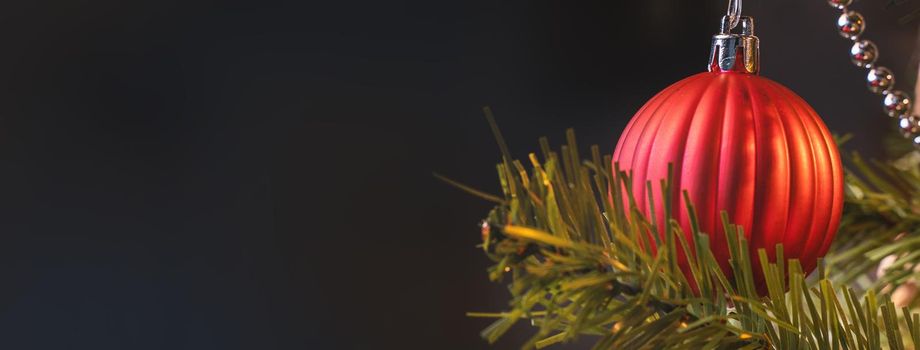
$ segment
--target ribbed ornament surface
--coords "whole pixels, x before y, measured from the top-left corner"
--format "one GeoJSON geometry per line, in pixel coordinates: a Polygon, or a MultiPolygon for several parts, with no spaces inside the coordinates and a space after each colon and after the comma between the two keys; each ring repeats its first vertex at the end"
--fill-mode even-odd
{"type": "MultiPolygon", "coordinates": [[[[707,72],[691,76],[668,87],[646,103],[632,119],[619,139],[613,158],[622,170],[632,172],[632,189],[638,208],[649,215],[645,182],[652,181],[658,224],[663,225],[664,202],[657,183],[668,176],[668,164],[673,163],[674,175],[671,195],[672,211],[689,238],[690,224],[680,191],[687,190],[696,209],[701,230],[710,234],[712,249],[723,270],[731,277],[728,248],[720,218],[720,211],[727,211],[732,222],[743,226],[750,245],[752,260],[757,263],[757,249],[766,248],[771,259],[775,259],[775,245],[783,243],[785,257],[799,259],[807,273],[815,269],[817,260],[827,252],[839,224],[843,205],[843,174],[839,154],[831,134],[815,111],[799,96],[776,82],[751,74],[707,72]]],[[[759,263],[754,265],[757,285],[763,289],[759,263]]],[[[681,267],[688,272],[685,259],[681,259],[681,267]]]]}

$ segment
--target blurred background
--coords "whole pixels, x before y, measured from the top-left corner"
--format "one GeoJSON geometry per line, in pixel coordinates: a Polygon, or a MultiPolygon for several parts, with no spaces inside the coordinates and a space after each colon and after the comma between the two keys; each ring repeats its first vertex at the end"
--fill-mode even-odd
{"type": "MultiPolygon", "coordinates": [[[[491,206],[434,179],[433,171],[489,192],[499,192],[493,164],[500,159],[480,107],[492,105],[515,156],[536,150],[540,135],[559,144],[566,128],[575,127],[581,143],[610,152],[627,121],[648,98],[671,83],[705,69],[711,35],[716,32],[727,1],[525,1],[503,0],[354,2],[33,0],[0,4],[0,349],[487,349],[477,333],[490,321],[464,317],[466,311],[501,311],[507,296],[505,286],[488,282],[476,224],[491,206]]],[[[864,72],[848,62],[849,44],[835,30],[836,13],[823,1],[747,0],[743,12],[755,17],[762,44],[763,74],[793,89],[809,101],[835,133],[855,133],[847,148],[882,158],[882,138],[896,126],[882,114],[879,99],[864,88],[864,72]]],[[[901,89],[912,91],[917,22],[897,20],[920,8],[918,1],[864,0],[852,6],[867,16],[867,36],[881,47],[880,63],[896,71],[901,89]]],[[[492,348],[513,349],[531,333],[523,325],[492,348]]]]}

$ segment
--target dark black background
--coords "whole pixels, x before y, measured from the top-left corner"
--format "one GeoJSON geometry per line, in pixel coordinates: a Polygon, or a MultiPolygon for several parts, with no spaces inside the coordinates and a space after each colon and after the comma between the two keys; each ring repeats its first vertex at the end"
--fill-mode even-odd
{"type": "MultiPolygon", "coordinates": [[[[488,321],[464,317],[465,311],[498,311],[504,307],[505,287],[487,282],[476,223],[491,206],[433,179],[433,170],[487,191],[497,191],[493,165],[498,153],[479,108],[492,105],[516,156],[534,150],[539,135],[558,143],[566,127],[575,127],[582,143],[610,151],[629,117],[649,97],[672,82],[704,69],[710,41],[725,7],[724,1],[507,1],[503,0],[431,1],[32,1],[0,3],[0,312],[0,349],[486,349],[476,334],[488,321]]],[[[809,100],[833,131],[857,133],[849,148],[879,156],[880,138],[894,123],[880,115],[879,99],[863,88],[863,71],[852,66],[846,56],[849,45],[832,28],[837,15],[822,1],[747,0],[745,13],[756,17],[763,50],[763,74],[785,84],[809,100]]],[[[913,2],[887,9],[887,0],[866,0],[853,6],[867,14],[868,33],[882,47],[882,62],[910,82],[915,24],[899,25],[894,20],[919,6],[913,2]]],[[[514,348],[528,333],[522,326],[494,347],[514,348]]]]}

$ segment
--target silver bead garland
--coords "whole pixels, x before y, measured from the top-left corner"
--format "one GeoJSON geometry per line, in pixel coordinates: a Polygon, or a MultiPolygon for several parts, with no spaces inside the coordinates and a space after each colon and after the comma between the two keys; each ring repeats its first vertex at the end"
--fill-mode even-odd
{"type": "Polygon", "coordinates": [[[884,109],[889,116],[895,118],[910,114],[911,102],[910,97],[904,91],[895,91],[886,93],[883,99],[883,105],[884,109]]]}
{"type": "Polygon", "coordinates": [[[903,117],[898,120],[900,130],[905,137],[911,137],[920,133],[920,117],[915,116],[911,115],[908,115],[903,117]]]}
{"type": "Polygon", "coordinates": [[[851,4],[852,0],[828,0],[828,3],[832,6],[839,9],[844,9],[851,4]]]}
{"type": "Polygon", "coordinates": [[[853,40],[856,40],[862,33],[865,29],[865,21],[860,13],[853,11],[846,11],[838,17],[837,26],[840,33],[843,37],[853,40]]]}
{"type": "Polygon", "coordinates": [[[849,52],[850,60],[858,67],[868,69],[866,80],[868,89],[872,92],[883,96],[882,105],[885,112],[889,117],[897,118],[900,132],[916,146],[920,147],[920,116],[912,115],[912,100],[908,94],[899,90],[893,90],[895,82],[895,77],[890,69],[875,64],[879,56],[878,49],[874,43],[868,40],[860,40],[860,37],[865,30],[866,25],[864,17],[858,12],[847,9],[853,0],[826,0],[830,6],[841,11],[840,15],[837,19],[836,27],[842,37],[855,41],[849,52]]]}
{"type": "Polygon", "coordinates": [[[859,67],[864,68],[871,68],[877,59],[878,57],[878,51],[876,45],[872,42],[868,40],[861,40],[855,42],[850,51],[850,57],[853,63],[859,67]]]}
{"type": "Polygon", "coordinates": [[[877,67],[869,69],[867,76],[867,86],[870,91],[877,94],[885,94],[892,89],[895,82],[894,74],[886,67],[877,67]]]}

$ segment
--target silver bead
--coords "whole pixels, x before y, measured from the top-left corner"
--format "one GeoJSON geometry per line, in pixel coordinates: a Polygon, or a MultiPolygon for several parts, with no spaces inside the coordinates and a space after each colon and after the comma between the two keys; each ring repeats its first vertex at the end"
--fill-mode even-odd
{"type": "Polygon", "coordinates": [[[883,101],[883,106],[886,113],[891,117],[897,117],[909,113],[911,106],[911,101],[909,96],[904,91],[893,91],[885,94],[883,101]]]}
{"type": "Polygon", "coordinates": [[[862,40],[854,43],[850,50],[850,58],[855,65],[865,68],[870,67],[874,64],[878,57],[878,50],[875,44],[868,40],[862,40]]]}
{"type": "Polygon", "coordinates": [[[899,128],[904,136],[908,138],[912,138],[920,135],[920,117],[913,115],[901,115],[898,120],[899,128]]]}
{"type": "Polygon", "coordinates": [[[865,22],[863,16],[857,12],[853,11],[848,11],[838,16],[837,25],[838,30],[843,37],[853,40],[856,40],[862,33],[865,29],[865,22]]]}
{"type": "Polygon", "coordinates": [[[893,87],[895,80],[893,73],[887,68],[879,66],[869,70],[867,76],[867,82],[869,90],[877,94],[882,94],[888,91],[893,87]]]}
{"type": "Polygon", "coordinates": [[[911,140],[915,147],[920,147],[920,136],[916,136],[911,140]]]}
{"type": "Polygon", "coordinates": [[[828,4],[838,9],[842,9],[847,7],[848,6],[852,3],[852,0],[828,0],[828,4]]]}

